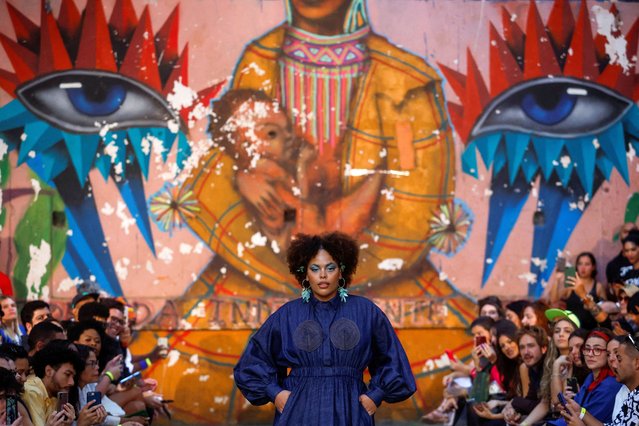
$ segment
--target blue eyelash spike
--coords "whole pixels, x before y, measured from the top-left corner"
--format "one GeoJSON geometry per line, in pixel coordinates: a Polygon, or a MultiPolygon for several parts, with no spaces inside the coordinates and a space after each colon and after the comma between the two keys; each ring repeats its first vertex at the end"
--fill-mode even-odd
{"type": "Polygon", "coordinates": [[[341,301],[341,302],[346,303],[348,296],[348,290],[345,288],[341,286],[338,289],[338,294],[341,301]]]}
{"type": "Polygon", "coordinates": [[[308,303],[310,299],[311,293],[311,292],[310,288],[304,287],[306,288],[303,288],[301,293],[301,297],[304,303],[308,303]]]}

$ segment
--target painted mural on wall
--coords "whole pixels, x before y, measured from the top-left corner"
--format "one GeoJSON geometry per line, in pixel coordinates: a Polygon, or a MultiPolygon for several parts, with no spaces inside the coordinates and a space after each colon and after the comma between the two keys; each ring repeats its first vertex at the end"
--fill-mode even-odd
{"type": "Polygon", "coordinates": [[[265,1],[139,2],[131,0],[3,2],[0,69],[0,183],[2,187],[2,270],[10,272],[18,298],[51,298],[59,316],[69,315],[66,304],[78,279],[95,280],[107,293],[124,296],[134,304],[142,328],[134,347],[142,351],[152,348],[159,336],[169,338],[170,357],[148,371],[162,382],[162,391],[176,401],[177,418],[187,424],[270,421],[272,409],[251,407],[232,385],[232,368],[253,329],[300,291],[283,260],[289,239],[296,232],[346,231],[359,240],[362,260],[351,290],[374,299],[390,318],[404,344],[418,380],[418,392],[410,401],[379,411],[380,418],[415,418],[434,403],[448,348],[466,357],[469,347],[464,329],[476,314],[472,297],[483,292],[508,296],[541,295],[559,252],[619,250],[611,238],[623,220],[629,195],[639,190],[635,153],[639,143],[636,66],[639,9],[633,5],[583,2],[463,2],[405,1],[399,10],[393,0],[265,1]]]}

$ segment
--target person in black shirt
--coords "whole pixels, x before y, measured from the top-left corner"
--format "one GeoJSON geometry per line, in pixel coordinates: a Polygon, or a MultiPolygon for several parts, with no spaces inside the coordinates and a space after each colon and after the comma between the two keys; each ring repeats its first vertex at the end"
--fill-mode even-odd
{"type": "Polygon", "coordinates": [[[624,255],[623,252],[623,242],[628,236],[630,232],[637,229],[636,223],[628,222],[623,225],[619,234],[619,240],[622,244],[622,249],[615,258],[614,258],[606,265],[606,277],[608,286],[607,290],[609,299],[615,300],[611,298],[615,295],[613,289],[613,284],[619,283],[623,282],[623,276],[628,272],[633,269],[632,265],[624,255]]]}

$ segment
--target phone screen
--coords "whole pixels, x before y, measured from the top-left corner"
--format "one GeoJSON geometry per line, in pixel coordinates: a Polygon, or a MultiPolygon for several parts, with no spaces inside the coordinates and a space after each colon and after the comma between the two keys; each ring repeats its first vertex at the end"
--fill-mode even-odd
{"type": "Polygon", "coordinates": [[[58,392],[57,397],[58,401],[57,410],[58,411],[62,410],[64,405],[67,403],[68,403],[68,392],[58,392]]]}
{"type": "Polygon", "coordinates": [[[578,381],[576,377],[569,377],[567,380],[567,387],[571,389],[572,392],[576,394],[578,391],[579,390],[578,381]]]}
{"type": "Polygon", "coordinates": [[[572,277],[576,277],[576,269],[573,267],[567,267],[565,271],[565,276],[566,280],[564,282],[564,286],[567,287],[572,287],[572,284],[569,283],[567,279],[567,278],[572,277]]]}
{"type": "Polygon", "coordinates": [[[101,392],[97,391],[93,391],[95,392],[88,392],[87,397],[87,403],[91,401],[96,401],[94,405],[94,406],[97,405],[101,404],[101,392]]]}
{"type": "Polygon", "coordinates": [[[485,336],[475,336],[475,345],[476,347],[481,345],[482,344],[486,343],[487,341],[485,336]]]}
{"type": "Polygon", "coordinates": [[[566,268],[566,258],[560,257],[557,259],[556,265],[557,264],[556,268],[557,272],[565,272],[566,268]]]}
{"type": "Polygon", "coordinates": [[[17,400],[15,396],[6,396],[6,425],[10,425],[17,420],[18,416],[17,400]]]}

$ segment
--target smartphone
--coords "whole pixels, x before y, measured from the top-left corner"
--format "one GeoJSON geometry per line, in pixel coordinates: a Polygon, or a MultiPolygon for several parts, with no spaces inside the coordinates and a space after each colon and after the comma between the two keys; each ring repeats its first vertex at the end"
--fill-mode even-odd
{"type": "Polygon", "coordinates": [[[567,388],[570,388],[573,393],[578,393],[579,388],[578,381],[576,377],[570,377],[568,378],[567,379],[567,388]]]}
{"type": "Polygon", "coordinates": [[[69,399],[69,395],[67,391],[62,391],[57,393],[57,398],[58,402],[57,407],[57,411],[59,411],[63,410],[64,405],[68,403],[69,399]]]}
{"type": "Polygon", "coordinates": [[[570,413],[570,412],[567,407],[567,402],[562,392],[559,392],[557,396],[558,399],[561,404],[566,411],[570,413]]]}
{"type": "Polygon", "coordinates": [[[87,404],[91,401],[95,401],[95,404],[92,405],[95,406],[101,404],[101,399],[102,395],[100,391],[95,391],[93,392],[88,392],[87,397],[87,404]]]}
{"type": "Polygon", "coordinates": [[[475,347],[477,347],[488,342],[485,336],[475,336],[474,341],[475,347]]]}
{"type": "Polygon", "coordinates": [[[564,287],[572,287],[572,283],[571,285],[568,281],[569,276],[570,277],[576,277],[576,269],[573,267],[567,267],[565,270],[565,276],[564,287]]]}
{"type": "Polygon", "coordinates": [[[6,396],[6,424],[9,425],[16,421],[19,415],[18,411],[17,402],[17,398],[14,396],[6,396]]]}
{"type": "Polygon", "coordinates": [[[566,268],[566,258],[562,257],[558,257],[556,263],[556,268],[557,272],[565,272],[566,268]]]}
{"type": "Polygon", "coordinates": [[[129,381],[129,380],[136,379],[141,377],[141,373],[138,371],[120,380],[119,384],[123,384],[129,381]]]}

